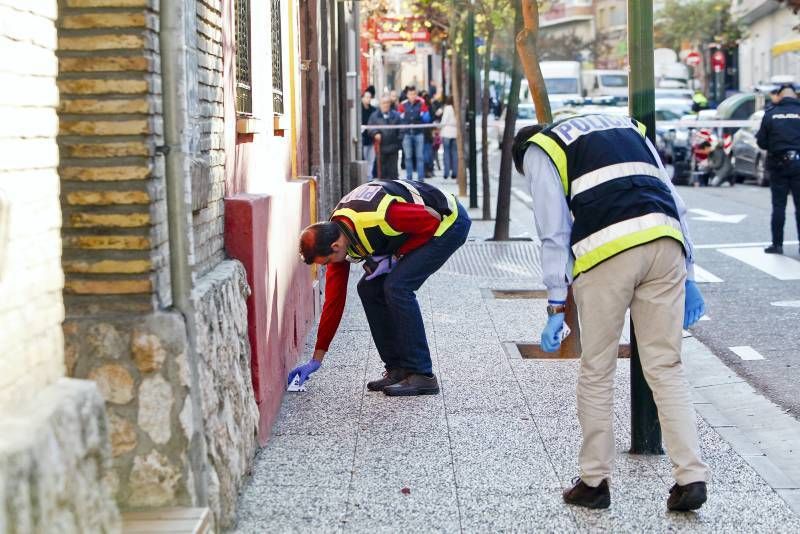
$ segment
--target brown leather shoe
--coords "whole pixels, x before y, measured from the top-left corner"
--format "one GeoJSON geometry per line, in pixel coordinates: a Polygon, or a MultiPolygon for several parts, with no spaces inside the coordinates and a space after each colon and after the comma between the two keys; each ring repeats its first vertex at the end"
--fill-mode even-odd
{"type": "Polygon", "coordinates": [[[405,396],[428,395],[434,395],[439,393],[439,389],[438,382],[435,375],[430,377],[420,374],[409,374],[405,379],[393,385],[385,387],[383,393],[389,396],[405,396]]]}
{"type": "Polygon", "coordinates": [[[573,478],[573,486],[563,492],[563,499],[566,503],[593,509],[601,509],[610,507],[610,492],[607,479],[605,479],[596,487],[592,487],[583,482],[579,477],[573,478]]]}
{"type": "Polygon", "coordinates": [[[399,368],[385,371],[381,379],[373,381],[367,383],[367,389],[371,391],[381,391],[386,387],[397,383],[409,376],[410,372],[405,369],[399,368]]]}
{"type": "Polygon", "coordinates": [[[667,504],[669,511],[678,511],[685,512],[699,509],[707,500],[707,490],[705,482],[700,481],[681,486],[676,484],[670,489],[670,493],[667,504]]]}

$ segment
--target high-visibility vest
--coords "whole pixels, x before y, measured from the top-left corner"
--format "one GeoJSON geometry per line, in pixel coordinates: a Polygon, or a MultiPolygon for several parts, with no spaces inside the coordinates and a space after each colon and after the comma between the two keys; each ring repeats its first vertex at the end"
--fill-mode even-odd
{"type": "Polygon", "coordinates": [[[350,232],[346,225],[342,228],[351,241],[348,251],[349,259],[359,261],[370,255],[393,254],[407,239],[408,235],[393,229],[385,219],[389,206],[395,202],[407,202],[425,206],[428,212],[441,221],[433,237],[439,237],[451,226],[458,216],[458,206],[454,196],[424,182],[408,180],[375,180],[355,188],[343,198],[332,212],[331,219],[344,218],[351,222],[355,232],[350,232]]]}
{"type": "Polygon", "coordinates": [[[573,275],[577,276],[621,252],[663,237],[669,237],[685,244],[676,205],[670,190],[665,182],[667,178],[646,143],[644,125],[626,116],[583,115],[556,122],[530,138],[529,142],[537,145],[549,156],[558,171],[570,210],[574,218],[571,237],[571,247],[575,260],[573,275]]]}

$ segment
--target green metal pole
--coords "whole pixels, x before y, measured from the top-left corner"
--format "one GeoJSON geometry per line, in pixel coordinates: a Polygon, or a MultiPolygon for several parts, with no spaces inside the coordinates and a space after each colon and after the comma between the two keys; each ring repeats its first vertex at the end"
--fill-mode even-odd
{"type": "Polygon", "coordinates": [[[476,114],[476,67],[475,32],[475,19],[474,6],[470,6],[467,22],[466,41],[468,48],[468,118],[469,130],[468,134],[469,156],[469,208],[478,208],[477,192],[478,193],[477,163],[476,114]]]}
{"type": "MultiPolygon", "coordinates": [[[[644,124],[647,128],[647,137],[655,144],[655,113],[653,33],[653,0],[628,0],[628,40],[630,73],[629,84],[629,108],[631,116],[644,124]]],[[[633,321],[630,326],[631,338],[631,454],[663,454],[661,443],[661,431],[656,407],[652,393],[644,377],[635,336],[633,321]]]]}

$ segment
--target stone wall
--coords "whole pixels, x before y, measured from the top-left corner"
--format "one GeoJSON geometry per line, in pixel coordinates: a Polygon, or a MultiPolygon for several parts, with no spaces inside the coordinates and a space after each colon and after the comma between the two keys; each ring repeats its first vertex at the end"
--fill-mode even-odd
{"type": "Polygon", "coordinates": [[[114,496],[123,507],[144,507],[190,505],[195,503],[194,476],[187,456],[191,437],[191,426],[182,422],[181,414],[191,413],[190,380],[185,322],[177,312],[161,312],[147,315],[119,315],[100,318],[68,318],[64,325],[71,375],[95,381],[107,404],[114,472],[108,477],[114,496]]]}
{"type": "Polygon", "coordinates": [[[55,532],[70,534],[118,532],[120,527],[119,515],[105,480],[110,471],[111,458],[108,442],[108,428],[103,401],[93,383],[62,378],[39,392],[27,402],[16,404],[13,415],[0,413],[0,532],[11,534],[38,532],[55,532]]]}
{"type": "Polygon", "coordinates": [[[237,261],[224,261],[202,279],[193,294],[198,332],[195,348],[199,358],[199,382],[209,469],[210,507],[214,510],[219,524],[224,527],[232,524],[235,518],[237,494],[244,477],[248,473],[256,449],[259,414],[254,395],[250,367],[250,346],[248,337],[246,300],[250,293],[244,267],[237,261]]]}
{"type": "Polygon", "coordinates": [[[197,336],[194,342],[200,390],[192,391],[187,328],[182,316],[175,312],[160,312],[147,315],[68,319],[64,327],[68,346],[82,357],[73,361],[72,374],[95,381],[107,404],[114,471],[108,478],[115,498],[124,508],[196,505],[195,479],[205,471],[209,502],[219,525],[229,524],[234,517],[237,492],[255,452],[258,414],[253,394],[247,328],[246,299],[249,293],[244,268],[237,261],[224,261],[202,278],[193,292],[196,311],[197,336]],[[192,468],[189,455],[205,450],[206,459],[199,462],[205,469],[192,468]],[[198,395],[202,414],[196,418],[191,395],[198,395]]]}

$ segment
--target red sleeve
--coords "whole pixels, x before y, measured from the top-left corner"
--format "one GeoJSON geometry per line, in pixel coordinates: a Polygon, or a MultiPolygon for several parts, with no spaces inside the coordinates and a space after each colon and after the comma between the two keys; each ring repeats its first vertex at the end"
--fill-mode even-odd
{"type": "Polygon", "coordinates": [[[422,205],[407,203],[393,202],[387,210],[386,220],[391,227],[397,231],[410,235],[407,241],[398,249],[397,254],[406,254],[420,247],[431,240],[441,221],[432,215],[422,205]]]}
{"type": "Polygon", "coordinates": [[[350,268],[350,264],[346,262],[328,264],[326,272],[326,278],[325,297],[318,330],[315,349],[321,349],[327,351],[340,323],[342,317],[347,295],[347,287],[350,268]]]}

